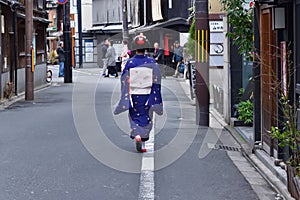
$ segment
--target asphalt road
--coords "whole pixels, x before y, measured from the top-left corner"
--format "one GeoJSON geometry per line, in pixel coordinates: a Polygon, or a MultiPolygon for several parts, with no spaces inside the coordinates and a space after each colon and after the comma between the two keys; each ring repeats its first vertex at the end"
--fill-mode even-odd
{"type": "MultiPolygon", "coordinates": [[[[133,142],[128,138],[129,130],[127,115],[113,116],[112,111],[119,94],[119,79],[110,78],[104,79],[99,79],[101,72],[96,68],[77,70],[74,74],[74,84],[63,84],[61,79],[54,79],[52,86],[35,93],[35,99],[32,103],[21,100],[0,112],[0,200],[113,200],[119,200],[152,199],[147,197],[141,198],[141,185],[148,186],[152,184],[154,190],[149,189],[157,200],[225,200],[248,200],[259,199],[259,195],[234,163],[227,151],[208,149],[209,143],[215,143],[236,146],[228,133],[219,127],[198,127],[194,125],[194,108],[181,86],[180,81],[170,78],[163,80],[163,94],[165,109],[165,115],[155,117],[155,127],[154,154],[145,154],[154,157],[153,180],[145,184],[141,178],[141,170],[145,160],[145,155],[136,153],[133,142]]],[[[263,181],[261,185],[270,195],[262,199],[271,199],[275,192],[263,181]]],[[[242,159],[240,153],[236,151],[235,156],[242,159]]]]}

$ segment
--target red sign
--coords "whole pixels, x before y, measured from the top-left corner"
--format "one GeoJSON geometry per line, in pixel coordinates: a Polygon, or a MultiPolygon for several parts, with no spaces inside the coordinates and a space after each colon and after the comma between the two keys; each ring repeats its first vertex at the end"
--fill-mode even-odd
{"type": "Polygon", "coordinates": [[[67,0],[57,0],[58,4],[61,4],[62,5],[67,3],[67,0]]]}

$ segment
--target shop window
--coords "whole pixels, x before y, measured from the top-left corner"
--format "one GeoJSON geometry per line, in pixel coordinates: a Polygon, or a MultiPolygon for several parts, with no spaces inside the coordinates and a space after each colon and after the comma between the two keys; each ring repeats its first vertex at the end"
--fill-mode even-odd
{"type": "Polygon", "coordinates": [[[41,28],[36,30],[36,36],[35,34],[36,40],[36,64],[40,64],[44,62],[46,60],[44,59],[45,53],[45,34],[44,29],[41,28]]]}
{"type": "MultiPolygon", "coordinates": [[[[18,67],[21,68],[22,68],[26,65],[25,48],[26,39],[25,36],[25,27],[23,25],[19,25],[18,28],[18,44],[19,60],[18,67]]],[[[19,19],[18,20],[19,22],[19,19]]]]}

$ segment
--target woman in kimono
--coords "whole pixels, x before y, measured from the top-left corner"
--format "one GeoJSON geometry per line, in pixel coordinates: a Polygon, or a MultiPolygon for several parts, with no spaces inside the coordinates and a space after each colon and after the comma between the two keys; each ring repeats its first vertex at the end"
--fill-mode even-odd
{"type": "Polygon", "coordinates": [[[131,133],[130,135],[131,139],[135,139],[136,145],[137,152],[146,152],[145,143],[149,139],[149,135],[152,128],[152,119],[153,111],[160,115],[163,115],[163,107],[161,93],[161,78],[159,66],[154,59],[147,56],[145,54],[146,49],[149,48],[149,43],[145,36],[141,34],[133,39],[132,48],[136,51],[136,55],[128,60],[124,68],[121,79],[121,98],[114,112],[116,114],[129,110],[129,120],[131,129],[131,133]]]}

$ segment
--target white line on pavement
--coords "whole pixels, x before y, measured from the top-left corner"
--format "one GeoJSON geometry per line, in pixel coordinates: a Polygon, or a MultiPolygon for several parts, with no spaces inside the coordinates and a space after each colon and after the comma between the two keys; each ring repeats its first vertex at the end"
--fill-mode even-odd
{"type": "Polygon", "coordinates": [[[155,119],[155,115],[153,115],[153,127],[150,133],[149,139],[146,143],[146,146],[147,152],[143,154],[141,172],[140,180],[139,193],[139,200],[154,200],[155,195],[154,190],[154,141],[155,119]]]}

